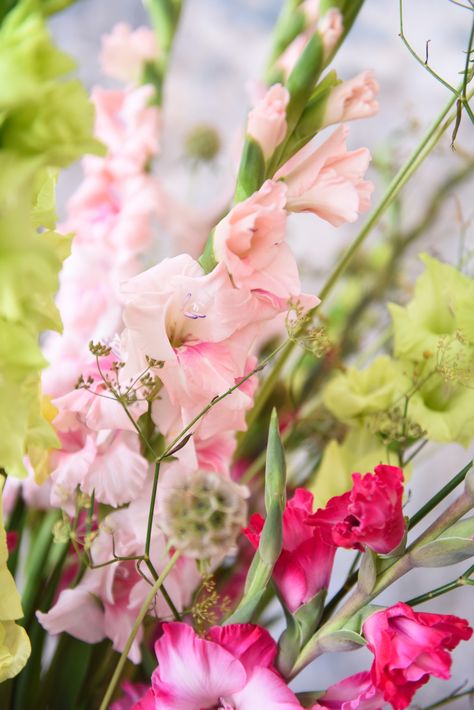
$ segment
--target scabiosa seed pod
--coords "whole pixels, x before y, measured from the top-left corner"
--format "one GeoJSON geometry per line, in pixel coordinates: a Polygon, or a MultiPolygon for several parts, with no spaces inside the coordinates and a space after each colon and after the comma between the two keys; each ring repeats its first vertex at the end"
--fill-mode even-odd
{"type": "Polygon", "coordinates": [[[158,499],[159,524],[172,546],[182,551],[184,555],[197,559],[208,559],[229,553],[235,545],[237,537],[247,522],[247,506],[246,499],[249,493],[247,488],[234,482],[224,474],[201,470],[187,473],[181,472],[163,485],[158,499]]]}

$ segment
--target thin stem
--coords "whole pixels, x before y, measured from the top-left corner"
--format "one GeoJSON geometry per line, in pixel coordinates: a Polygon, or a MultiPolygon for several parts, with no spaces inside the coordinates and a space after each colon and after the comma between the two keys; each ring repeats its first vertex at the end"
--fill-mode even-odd
{"type": "Polygon", "coordinates": [[[404,35],[403,18],[403,0],[399,0],[399,36],[402,41],[410,53],[420,65],[434,77],[438,81],[450,91],[456,94],[457,90],[453,87],[432,69],[428,64],[427,57],[425,61],[416,53],[404,35]]]}
{"type": "Polygon", "coordinates": [[[423,710],[434,710],[456,701],[461,698],[469,696],[474,698],[474,686],[469,689],[463,692],[459,693],[455,693],[448,696],[424,708],[423,710]]]}
{"type": "Polygon", "coordinates": [[[146,560],[148,560],[150,556],[150,551],[152,530],[152,526],[155,508],[157,490],[160,467],[160,463],[156,461],[154,471],[154,475],[149,511],[147,525],[146,539],[145,546],[145,551],[144,555],[146,560]]]}
{"type": "Polygon", "coordinates": [[[452,479],[412,516],[408,525],[408,530],[410,530],[424,518],[465,479],[466,475],[472,467],[474,461],[471,461],[452,479]]]}
{"type": "Polygon", "coordinates": [[[135,621],[131,632],[126,642],[123,650],[107,689],[101,704],[99,710],[107,710],[127,659],[130,650],[141,625],[157,593],[160,589],[164,581],[178,560],[180,552],[176,551],[167,564],[149,592],[139,612],[135,621]]]}
{"type": "Polygon", "coordinates": [[[469,579],[474,572],[474,564],[464,573],[458,578],[435,589],[411,599],[405,603],[411,606],[415,606],[435,598],[455,589],[467,585],[474,586],[474,580],[469,579]]]}
{"type": "Polygon", "coordinates": [[[406,467],[421,451],[428,443],[428,439],[426,439],[421,442],[414,450],[407,459],[403,461],[401,468],[406,467]]]}

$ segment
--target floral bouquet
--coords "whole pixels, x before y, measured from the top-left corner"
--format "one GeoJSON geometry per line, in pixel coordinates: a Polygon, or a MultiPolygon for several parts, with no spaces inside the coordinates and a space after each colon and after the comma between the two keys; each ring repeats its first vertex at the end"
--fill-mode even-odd
{"type": "MultiPolygon", "coordinates": [[[[457,87],[440,76],[406,39],[400,2],[400,36],[413,62],[443,85],[449,99],[404,162],[394,150],[375,151],[373,173],[386,188],[379,200],[372,201],[373,182],[365,178],[372,155],[350,137],[350,122],[376,115],[379,86],[371,70],[342,79],[331,66],[364,6],[364,0],[286,0],[273,33],[267,67],[249,89],[250,108],[234,146],[232,164],[211,209],[202,210],[171,191],[160,169],[160,153],[174,127],[163,119],[169,66],[183,8],[180,0],[144,0],[150,23],[135,29],[120,21],[103,37],[99,63],[112,88],[95,87],[90,95],[71,74],[75,62],[54,43],[47,26],[48,16],[70,10],[71,0],[5,0],[0,6],[0,577],[0,708],[7,710],[259,710],[374,710],[419,707],[414,694],[432,678],[450,679],[453,650],[469,655],[472,628],[464,617],[443,613],[444,594],[461,587],[463,604],[474,582],[474,475],[468,449],[474,439],[474,282],[469,275],[468,220],[452,220],[450,240],[462,231],[458,261],[444,262],[430,239],[418,260],[411,247],[426,235],[453,191],[474,174],[472,152],[462,143],[474,120],[470,102],[474,52],[474,2],[453,2],[466,20],[466,39],[457,87]],[[291,242],[305,212],[313,222],[304,253],[324,250],[320,229],[334,230],[372,209],[359,232],[346,242],[319,284],[304,290],[291,242]],[[447,138],[456,150],[455,166],[418,205],[419,220],[407,227],[400,216],[407,182],[417,191],[416,171],[447,138]],[[57,224],[55,191],[59,172],[82,156],[82,181],[69,197],[66,216],[57,224]],[[461,471],[449,462],[453,441],[465,447],[461,471]],[[166,233],[172,255],[156,260],[156,245],[166,233]],[[420,593],[411,596],[397,581],[410,574],[420,593]],[[420,570],[438,567],[435,585],[420,570]],[[444,478],[418,470],[428,454],[431,470],[444,478]]],[[[185,148],[194,177],[205,180],[221,148],[215,128],[199,123],[186,137],[185,148]]],[[[450,703],[466,708],[474,694],[472,677],[446,695],[435,682],[431,708],[450,703]]]]}

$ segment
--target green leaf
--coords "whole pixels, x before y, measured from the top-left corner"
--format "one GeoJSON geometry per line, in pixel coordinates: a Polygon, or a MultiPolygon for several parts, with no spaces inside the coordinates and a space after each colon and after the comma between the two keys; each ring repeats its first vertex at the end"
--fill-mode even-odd
{"type": "Polygon", "coordinates": [[[270,581],[274,565],[280,555],[282,544],[282,518],[286,500],[286,468],[283,449],[280,438],[277,414],[273,409],[270,423],[267,450],[267,456],[265,474],[265,505],[267,513],[258,548],[256,551],[248,572],[242,599],[233,613],[226,619],[225,623],[243,623],[250,620],[260,601],[270,581]]]}

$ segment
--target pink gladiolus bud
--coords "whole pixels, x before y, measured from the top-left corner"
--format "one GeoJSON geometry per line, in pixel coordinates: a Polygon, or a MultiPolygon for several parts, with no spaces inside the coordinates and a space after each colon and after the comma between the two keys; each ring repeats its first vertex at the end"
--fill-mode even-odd
{"type": "Polygon", "coordinates": [[[248,134],[259,144],[262,149],[265,159],[271,157],[276,147],[283,141],[286,136],[287,129],[286,114],[286,108],[289,101],[289,93],[287,89],[280,84],[276,84],[270,87],[262,99],[260,99],[253,109],[249,112],[247,130],[248,134]]]}
{"type": "Polygon", "coordinates": [[[330,95],[327,105],[323,121],[323,127],[336,123],[371,117],[378,111],[379,106],[374,96],[379,92],[379,86],[374,77],[372,72],[368,70],[361,73],[352,79],[342,82],[334,88],[330,95]]]}
{"type": "Polygon", "coordinates": [[[209,629],[206,638],[200,638],[188,624],[175,622],[163,624],[163,635],[154,646],[159,665],[152,675],[152,686],[142,700],[134,706],[133,710],[175,710],[179,708],[214,708],[248,710],[260,707],[263,700],[267,707],[282,710],[301,710],[301,704],[274,667],[277,645],[264,628],[250,624],[235,624],[222,627],[214,626],[209,629]]]}
{"type": "MultiPolygon", "coordinates": [[[[313,495],[304,488],[296,490],[292,499],[288,501],[283,516],[283,548],[273,570],[273,577],[289,610],[293,613],[302,605],[310,601],[320,590],[328,588],[336,548],[331,542],[324,539],[318,527],[312,528],[307,524],[312,512],[313,495]]],[[[248,528],[244,531],[254,548],[258,547],[264,520],[259,514],[254,514],[250,519],[248,528]]]]}
{"type": "Polygon", "coordinates": [[[375,687],[372,681],[370,672],[366,671],[349,677],[331,686],[317,702],[315,705],[311,706],[310,710],[381,710],[385,704],[382,693],[375,687]]]}
{"type": "Polygon", "coordinates": [[[338,9],[332,8],[317,22],[319,12],[319,8],[308,6],[309,12],[305,14],[310,18],[314,18],[314,21],[309,28],[297,36],[289,45],[282,54],[276,63],[276,68],[282,72],[285,80],[288,78],[301,56],[305,48],[316,30],[320,36],[324,50],[324,56],[328,57],[338,42],[343,32],[343,19],[342,15],[338,9]]]}
{"type": "Polygon", "coordinates": [[[363,625],[363,632],[368,642],[368,647],[375,656],[371,672],[373,684],[381,690],[386,701],[390,703],[395,710],[402,710],[407,707],[416,691],[429,680],[430,675],[445,679],[450,678],[451,657],[449,653],[463,640],[468,640],[473,634],[466,620],[450,615],[416,612],[406,604],[400,602],[393,606],[370,616],[363,625]]]}
{"type": "Polygon", "coordinates": [[[322,38],[325,53],[325,57],[329,55],[337,44],[343,32],[343,17],[340,11],[336,8],[330,8],[320,20],[318,26],[318,31],[322,38]]]}
{"type": "Polygon", "coordinates": [[[353,473],[353,489],[342,495],[331,498],[324,509],[319,509],[310,519],[310,524],[323,527],[326,538],[338,546],[362,550],[365,544],[376,553],[386,554],[398,547],[404,537],[405,525],[402,508],[403,484],[403,473],[400,468],[386,465],[380,465],[375,468],[375,474],[368,473],[363,476],[359,473],[353,473]]]}
{"type": "Polygon", "coordinates": [[[145,62],[156,59],[159,54],[159,49],[154,32],[144,26],[133,31],[127,23],[117,23],[110,34],[103,36],[100,60],[102,70],[105,74],[126,82],[138,84],[145,62]]]}
{"type": "Polygon", "coordinates": [[[294,155],[275,175],[275,179],[284,179],[287,188],[287,209],[296,212],[311,212],[335,226],[339,226],[346,222],[354,222],[360,213],[369,209],[373,184],[363,179],[370,160],[370,152],[365,148],[347,152],[346,141],[348,130],[347,126],[339,126],[323,144],[315,147],[313,140],[294,155]]]}

